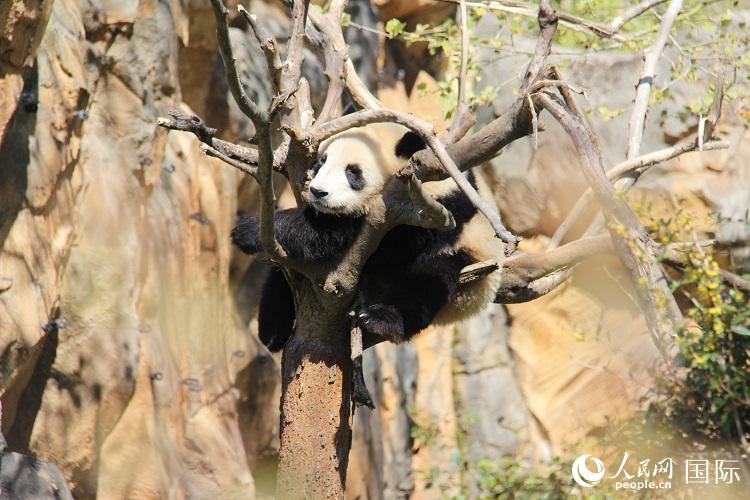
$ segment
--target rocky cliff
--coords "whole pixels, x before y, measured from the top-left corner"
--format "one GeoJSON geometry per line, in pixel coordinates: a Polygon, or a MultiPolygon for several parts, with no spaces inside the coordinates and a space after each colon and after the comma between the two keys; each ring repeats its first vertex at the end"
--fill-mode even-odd
{"type": "MultiPolygon", "coordinates": [[[[11,451],[35,456],[59,466],[76,498],[252,498],[272,493],[278,429],[279,361],[256,341],[253,317],[264,264],[234,253],[228,238],[238,210],[255,210],[257,192],[253,184],[225,165],[202,156],[193,137],[157,128],[155,119],[170,109],[193,110],[234,141],[252,136],[251,124],[241,117],[228,95],[217,56],[212,16],[206,0],[139,1],[13,0],[0,4],[0,390],[3,434],[11,451]]],[[[515,455],[538,458],[552,455],[609,417],[626,414],[636,406],[641,384],[632,367],[647,364],[652,351],[637,311],[621,286],[616,263],[607,260],[611,280],[602,280],[602,261],[587,264],[562,290],[533,303],[508,308],[497,305],[470,322],[429,332],[408,346],[380,345],[366,353],[365,370],[378,410],[357,410],[347,491],[352,498],[434,497],[457,491],[460,464],[515,455]],[[614,332],[614,338],[597,337],[597,332],[614,332]]],[[[510,225],[530,238],[528,249],[539,249],[582,188],[566,138],[551,126],[534,152],[524,140],[486,168],[510,225]]],[[[733,222],[748,205],[748,140],[744,126],[734,125],[726,131],[738,144],[731,152],[689,156],[646,181],[644,192],[657,199],[679,193],[700,208],[712,207],[731,218],[720,234],[734,238],[747,227],[733,222]]],[[[241,56],[242,77],[255,99],[268,100],[258,48],[237,19],[231,34],[241,56]]],[[[607,78],[629,78],[638,60],[614,61],[609,71],[599,59],[576,65],[570,78],[609,90],[593,98],[613,102],[607,78]]],[[[429,113],[436,109],[435,99],[416,92],[407,97],[402,82],[380,92],[389,105],[429,113]]],[[[594,121],[610,158],[620,158],[624,122],[594,121]]],[[[376,79],[372,48],[378,41],[356,30],[347,35],[362,55],[361,69],[376,79]]],[[[284,33],[283,10],[252,2],[273,34],[284,33]]],[[[318,99],[325,81],[312,53],[306,71],[318,99]]],[[[409,2],[377,1],[385,11],[413,17],[409,2]]],[[[362,23],[373,23],[373,9],[366,1],[357,3],[362,23]]],[[[614,97],[629,103],[631,82],[614,97]]],[[[657,148],[669,138],[653,136],[647,146],[657,148]]],[[[430,84],[431,78],[422,72],[414,77],[430,84]]],[[[488,66],[484,79],[500,71],[488,66]]],[[[292,202],[287,192],[280,203],[292,202]]]]}

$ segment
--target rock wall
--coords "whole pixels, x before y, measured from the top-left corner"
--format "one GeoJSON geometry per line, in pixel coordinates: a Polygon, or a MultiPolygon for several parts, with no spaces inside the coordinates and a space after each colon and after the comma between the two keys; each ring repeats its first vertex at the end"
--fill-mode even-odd
{"type": "MultiPolygon", "coordinates": [[[[263,498],[273,494],[278,429],[279,361],[256,342],[255,309],[265,264],[233,252],[227,238],[238,210],[255,210],[258,189],[229,168],[202,155],[193,137],[156,128],[156,117],[173,108],[198,112],[227,139],[246,140],[253,128],[228,97],[207,0],[42,1],[16,0],[0,4],[0,358],[1,429],[12,452],[31,454],[59,466],[76,498],[263,498]]],[[[540,301],[506,308],[498,305],[465,324],[434,329],[407,346],[380,345],[365,354],[365,371],[378,410],[356,411],[347,493],[352,498],[435,498],[473,491],[464,471],[479,460],[515,456],[547,458],[611,417],[632,412],[648,379],[632,367],[647,365],[653,353],[616,261],[606,257],[583,266],[569,284],[540,301]]],[[[506,222],[527,237],[526,249],[539,250],[583,187],[566,137],[550,123],[536,151],[521,140],[483,170],[491,179],[506,222]]],[[[677,192],[698,209],[714,208],[731,218],[720,230],[719,239],[749,238],[741,217],[748,204],[746,159],[750,145],[745,128],[732,121],[726,133],[738,144],[732,152],[688,156],[643,181],[645,196],[659,201],[677,192]]],[[[630,86],[612,94],[613,83],[630,77],[638,60],[607,54],[567,69],[573,82],[587,82],[594,103],[628,103],[630,86]]],[[[232,18],[232,36],[249,93],[262,102],[269,100],[260,53],[239,19],[232,18]]],[[[443,116],[433,94],[407,91],[405,81],[379,91],[384,101],[395,108],[411,110],[440,124],[443,116]]],[[[371,84],[378,80],[371,33],[348,30],[358,64],[371,84]]],[[[593,117],[609,162],[622,157],[623,118],[608,123],[593,117]]],[[[274,6],[252,1],[251,6],[273,34],[284,34],[286,15],[274,6]]],[[[316,103],[324,96],[325,79],[312,53],[305,68],[316,103]]],[[[415,22],[414,3],[377,1],[384,19],[397,12],[415,22]]],[[[351,14],[361,24],[375,26],[374,7],[361,0],[351,14]]],[[[523,60],[487,65],[481,78],[510,74],[523,60]]],[[[481,118],[486,121],[506,107],[509,91],[481,118]]],[[[419,72],[410,83],[434,89],[433,77],[419,72]]],[[[644,148],[654,150],[672,139],[653,135],[644,148]]],[[[280,188],[282,207],[293,200],[280,188]]],[[[499,30],[481,23],[475,29],[499,30]]]]}
{"type": "Polygon", "coordinates": [[[254,358],[257,348],[245,330],[236,325],[232,298],[227,294],[231,252],[228,236],[236,209],[238,179],[235,173],[204,157],[190,136],[166,133],[155,125],[155,118],[169,109],[182,106],[177,57],[187,18],[182,2],[84,2],[56,0],[35,61],[23,74],[27,103],[17,106],[2,138],[0,182],[7,195],[3,196],[0,274],[7,284],[0,295],[2,429],[12,450],[30,452],[61,467],[76,497],[143,498],[167,496],[214,497],[231,490],[253,493],[253,481],[243,449],[237,416],[238,390],[233,386],[236,372],[254,358]]]}

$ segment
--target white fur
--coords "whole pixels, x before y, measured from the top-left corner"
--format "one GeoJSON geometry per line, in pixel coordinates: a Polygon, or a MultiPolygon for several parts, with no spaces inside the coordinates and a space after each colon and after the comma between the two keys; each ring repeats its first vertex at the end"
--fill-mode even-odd
{"type": "Polygon", "coordinates": [[[318,154],[326,159],[308,187],[329,193],[324,197],[319,199],[308,188],[307,195],[309,203],[322,212],[345,215],[363,215],[371,198],[381,193],[387,179],[406,161],[395,156],[395,146],[407,129],[399,125],[387,123],[382,123],[351,129],[324,142],[318,154]],[[358,191],[351,188],[346,176],[346,167],[350,164],[358,164],[362,172],[365,183],[364,188],[358,191]]]}

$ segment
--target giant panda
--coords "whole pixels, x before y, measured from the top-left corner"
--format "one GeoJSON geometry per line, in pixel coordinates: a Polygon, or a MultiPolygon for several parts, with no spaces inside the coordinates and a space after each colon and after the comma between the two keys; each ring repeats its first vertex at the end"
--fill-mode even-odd
{"type": "MultiPolygon", "coordinates": [[[[377,249],[368,259],[360,275],[356,316],[358,324],[370,338],[382,338],[397,343],[408,341],[431,324],[446,324],[474,315],[494,299],[501,279],[499,269],[475,282],[459,286],[459,272],[468,265],[487,260],[497,261],[503,257],[503,245],[484,216],[474,207],[452,179],[423,183],[425,191],[446,207],[455,216],[455,228],[447,231],[406,225],[396,226],[385,235],[377,249]]],[[[378,123],[350,129],[322,143],[314,169],[314,175],[307,188],[308,205],[275,213],[275,233],[278,241],[292,258],[312,263],[331,262],[342,257],[355,239],[367,214],[368,202],[382,191],[388,178],[401,168],[411,155],[426,147],[420,137],[401,125],[389,123],[378,123]]],[[[281,270],[273,267],[263,287],[259,306],[258,323],[260,340],[272,351],[281,350],[294,331],[294,305],[291,291],[281,270]]],[[[255,216],[243,216],[231,234],[233,243],[246,253],[254,254],[262,251],[259,232],[259,219],[255,216]]],[[[480,175],[472,172],[466,174],[469,181],[490,206],[495,206],[494,198],[480,175]]]]}

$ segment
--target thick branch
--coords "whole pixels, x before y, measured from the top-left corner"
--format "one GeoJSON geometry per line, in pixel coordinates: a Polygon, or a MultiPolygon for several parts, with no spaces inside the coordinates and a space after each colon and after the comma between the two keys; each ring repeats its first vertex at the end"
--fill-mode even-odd
{"type": "Polygon", "coordinates": [[[642,137],[645,125],[645,121],[651,89],[659,60],[668,39],[674,22],[682,6],[682,0],[671,0],[668,9],[662,18],[656,41],[652,46],[646,50],[644,66],[637,85],[634,105],[629,124],[629,137],[627,159],[637,158],[640,152],[642,137]]]}
{"type": "Polygon", "coordinates": [[[329,79],[329,88],[325,103],[319,119],[321,123],[332,119],[335,115],[335,108],[339,103],[341,92],[340,86],[345,86],[351,96],[358,105],[365,109],[379,109],[383,106],[362,81],[357,74],[348,52],[348,48],[344,42],[340,19],[346,2],[340,0],[333,3],[327,16],[313,9],[309,14],[313,25],[319,32],[314,34],[319,47],[323,52],[326,63],[326,74],[329,79]]]}
{"type": "Polygon", "coordinates": [[[326,38],[326,43],[322,46],[325,63],[325,73],[328,79],[328,86],[326,98],[318,119],[322,124],[337,116],[345,83],[345,63],[349,56],[348,47],[345,42],[341,27],[341,20],[346,2],[341,0],[331,4],[327,14],[311,13],[311,20],[326,38]]]}
{"type": "Polygon", "coordinates": [[[552,44],[557,27],[558,21],[558,15],[552,8],[549,0],[540,0],[537,18],[540,30],[540,35],[537,41],[533,57],[525,71],[521,87],[522,90],[529,88],[536,78],[542,74],[547,58],[551,51],[552,44]]]}
{"type": "Polygon", "coordinates": [[[435,228],[443,230],[453,230],[456,226],[456,222],[451,212],[444,206],[429,195],[423,190],[421,182],[417,179],[415,175],[401,177],[405,182],[407,191],[412,204],[413,211],[411,215],[408,219],[408,224],[426,228],[435,228]]]}
{"type": "Polygon", "coordinates": [[[221,0],[211,0],[217,27],[217,36],[229,87],[233,97],[243,113],[251,119],[256,129],[256,138],[258,146],[258,166],[255,178],[258,182],[261,194],[260,217],[261,223],[260,230],[261,242],[266,255],[272,260],[280,264],[286,262],[287,254],[275,238],[274,227],[274,214],[276,206],[276,202],[271,175],[274,163],[274,154],[271,142],[271,112],[261,109],[249,99],[245,92],[241,81],[229,36],[227,17],[228,13],[221,0]]]}
{"type": "Polygon", "coordinates": [[[611,185],[607,179],[601,161],[601,155],[585,124],[570,116],[558,102],[547,94],[541,94],[540,99],[544,106],[561,124],[571,138],[581,159],[583,174],[589,183],[609,222],[609,230],[615,244],[620,259],[633,276],[637,294],[654,342],[668,364],[671,360],[666,351],[666,346],[671,344],[670,339],[673,334],[673,328],[682,322],[682,315],[666,282],[663,272],[647,249],[649,240],[648,236],[635,215],[623,201],[616,198],[611,185]]]}
{"type": "MultiPolygon", "coordinates": [[[[422,138],[438,159],[445,170],[471,202],[489,221],[498,237],[502,239],[509,246],[511,253],[519,240],[504,227],[498,213],[489,206],[480,196],[463,175],[448,153],[445,146],[438,139],[432,126],[413,116],[386,109],[362,111],[341,117],[318,127],[311,135],[321,141],[336,134],[351,128],[377,122],[393,122],[398,123],[412,130],[422,138]]],[[[416,174],[406,166],[399,176],[410,176],[416,174]]]]}

